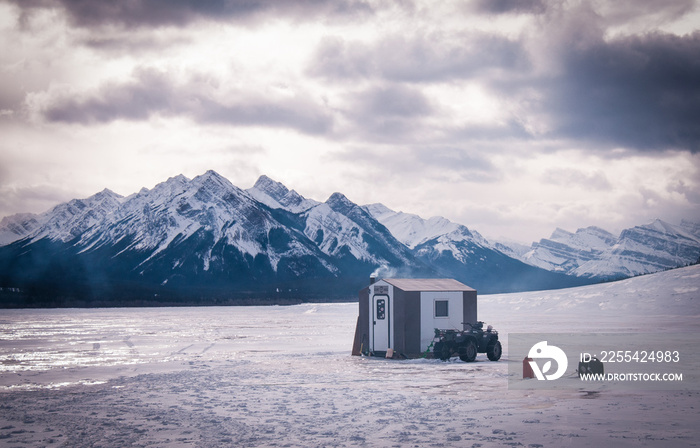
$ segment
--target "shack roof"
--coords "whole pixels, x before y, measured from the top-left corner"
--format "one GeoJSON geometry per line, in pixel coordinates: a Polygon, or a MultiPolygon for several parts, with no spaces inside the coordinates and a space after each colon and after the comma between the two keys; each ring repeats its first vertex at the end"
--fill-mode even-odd
{"type": "Polygon", "coordinates": [[[452,279],[435,278],[427,279],[412,279],[391,278],[387,279],[380,279],[391,285],[405,291],[474,291],[476,290],[456,280],[452,279]]]}

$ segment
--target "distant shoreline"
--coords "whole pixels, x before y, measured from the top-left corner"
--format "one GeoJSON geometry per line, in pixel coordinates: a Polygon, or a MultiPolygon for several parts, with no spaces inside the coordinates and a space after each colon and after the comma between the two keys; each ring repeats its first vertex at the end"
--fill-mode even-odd
{"type": "Polygon", "coordinates": [[[227,298],[221,299],[217,298],[185,299],[163,297],[148,299],[144,298],[138,299],[96,299],[92,300],[84,299],[48,297],[43,296],[35,297],[29,297],[20,293],[9,293],[5,291],[0,291],[0,309],[40,309],[63,308],[125,308],[164,307],[253,306],[288,306],[309,303],[348,303],[357,302],[357,297],[288,297],[254,297],[227,298]]]}

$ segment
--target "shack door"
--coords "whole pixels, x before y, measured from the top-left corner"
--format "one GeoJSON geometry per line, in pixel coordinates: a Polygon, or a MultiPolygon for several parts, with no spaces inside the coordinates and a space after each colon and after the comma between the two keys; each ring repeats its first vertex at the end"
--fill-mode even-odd
{"type": "Polygon", "coordinates": [[[387,351],[390,346],[390,311],[389,313],[390,301],[388,295],[373,295],[373,323],[372,327],[373,337],[373,351],[387,351]]]}

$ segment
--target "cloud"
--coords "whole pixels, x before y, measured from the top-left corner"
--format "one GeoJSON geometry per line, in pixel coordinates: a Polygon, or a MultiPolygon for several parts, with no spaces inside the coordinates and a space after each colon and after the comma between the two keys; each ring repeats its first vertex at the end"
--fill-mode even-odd
{"type": "MultiPolygon", "coordinates": [[[[456,142],[463,141],[468,141],[472,142],[476,141],[485,143],[494,142],[501,145],[503,140],[512,141],[515,139],[525,142],[531,139],[530,133],[523,124],[517,118],[511,118],[503,122],[481,123],[471,123],[446,129],[445,138],[456,142]]],[[[493,145],[487,145],[487,151],[495,151],[493,145]]]]}
{"type": "Polygon", "coordinates": [[[404,117],[423,116],[431,113],[432,109],[426,96],[419,90],[400,85],[391,85],[383,87],[374,87],[363,92],[359,96],[359,112],[363,114],[368,114],[385,117],[390,116],[400,116],[404,117]]]}
{"type": "Polygon", "coordinates": [[[310,75],[330,80],[352,80],[365,78],[414,83],[444,81],[491,75],[496,72],[524,69],[529,64],[524,50],[519,43],[499,35],[479,32],[460,32],[452,33],[437,31],[428,33],[414,32],[410,35],[397,34],[382,38],[370,44],[354,41],[347,41],[338,37],[328,37],[320,43],[308,70],[310,75]]]}
{"type": "Polygon", "coordinates": [[[608,24],[626,24],[640,22],[645,22],[647,29],[650,23],[656,25],[675,20],[687,13],[693,10],[696,6],[694,0],[632,0],[602,1],[592,2],[601,17],[603,17],[608,24]]]}
{"type": "Polygon", "coordinates": [[[463,181],[482,183],[487,183],[495,182],[501,179],[503,175],[501,168],[497,167],[488,157],[477,150],[473,150],[456,147],[426,147],[416,148],[413,152],[417,166],[421,168],[431,165],[433,180],[438,181],[445,181],[449,179],[463,181]]]}
{"type": "Polygon", "coordinates": [[[246,126],[264,126],[292,128],[304,133],[321,134],[329,131],[333,124],[333,117],[330,111],[306,93],[278,95],[273,92],[262,92],[253,90],[227,89],[216,79],[191,75],[178,82],[175,75],[149,68],[140,68],[135,70],[130,80],[106,83],[92,91],[82,93],[57,89],[30,95],[27,102],[34,115],[50,122],[81,124],[107,123],[117,120],[144,121],[155,115],[170,117],[187,117],[201,124],[234,124],[246,126]]]}
{"type": "Polygon", "coordinates": [[[167,115],[175,113],[177,109],[178,96],[176,94],[176,87],[172,81],[165,73],[150,69],[141,69],[134,74],[134,79],[124,82],[111,82],[103,85],[95,91],[81,94],[76,92],[66,91],[49,92],[43,99],[40,111],[44,118],[51,122],[78,123],[82,124],[111,122],[118,119],[129,120],[145,120],[155,113],[161,113],[167,115]]]}
{"type": "Polygon", "coordinates": [[[270,100],[260,96],[248,96],[232,104],[224,103],[208,98],[201,99],[198,109],[194,114],[196,120],[201,123],[220,124],[233,124],[253,126],[264,126],[290,128],[309,134],[324,134],[330,132],[333,125],[333,116],[321,106],[308,97],[270,100]]]}
{"type": "Polygon", "coordinates": [[[132,56],[147,53],[152,54],[166,50],[172,47],[183,47],[190,43],[190,40],[178,31],[160,35],[156,33],[130,30],[122,31],[103,32],[98,34],[92,33],[78,39],[78,43],[93,50],[106,53],[113,53],[119,56],[127,55],[132,56]]]}
{"type": "Polygon", "coordinates": [[[18,187],[11,185],[5,185],[4,183],[0,185],[0,208],[3,212],[0,217],[16,213],[26,213],[29,211],[40,213],[47,211],[57,204],[67,201],[75,197],[75,191],[68,191],[56,185],[37,185],[18,187]]]}
{"type": "Polygon", "coordinates": [[[464,10],[488,14],[526,14],[541,15],[551,11],[577,7],[578,5],[583,4],[595,10],[597,14],[609,24],[616,24],[627,23],[642,20],[656,24],[674,20],[691,11],[695,6],[695,2],[691,0],[591,0],[580,2],[562,2],[558,0],[474,0],[464,10]]]}
{"type": "Polygon", "coordinates": [[[452,181],[462,181],[491,183],[502,178],[501,168],[496,166],[488,157],[478,151],[465,148],[445,146],[408,146],[398,145],[378,148],[374,147],[351,147],[336,153],[329,160],[333,162],[339,162],[343,165],[360,163],[365,167],[357,175],[371,183],[371,179],[384,179],[384,181],[414,188],[433,182],[439,184],[448,184],[452,181]]]}
{"type": "Polygon", "coordinates": [[[346,92],[339,110],[345,120],[345,128],[340,130],[338,134],[357,141],[369,140],[396,143],[400,141],[414,143],[426,130],[427,122],[436,112],[428,97],[419,88],[398,84],[388,84],[384,85],[374,85],[360,90],[346,92]]]}
{"type": "Polygon", "coordinates": [[[107,26],[127,28],[171,26],[183,26],[199,20],[208,20],[222,22],[252,22],[266,17],[285,18],[295,20],[311,20],[326,17],[335,17],[370,13],[372,9],[367,2],[360,0],[297,0],[293,1],[261,0],[137,0],[121,1],[99,0],[11,0],[22,9],[24,20],[28,19],[34,11],[41,9],[59,9],[65,12],[74,26],[85,28],[97,28],[107,26]]]}
{"type": "Polygon", "coordinates": [[[509,13],[526,13],[539,14],[544,12],[547,7],[546,1],[542,0],[476,0],[473,5],[476,10],[480,12],[496,14],[509,13]]]}
{"type": "Polygon", "coordinates": [[[647,150],[684,149],[694,153],[700,151],[700,41],[700,31],[684,37],[657,32],[638,36],[627,36],[571,48],[562,55],[563,74],[553,79],[541,79],[538,87],[545,97],[538,111],[548,114],[554,122],[554,134],[572,139],[602,143],[608,146],[619,146],[647,150]]]}
{"type": "Polygon", "coordinates": [[[674,192],[679,194],[683,197],[690,203],[696,205],[700,205],[700,190],[698,190],[698,186],[700,186],[700,182],[696,182],[696,186],[689,186],[687,181],[673,179],[675,180],[670,181],[667,187],[666,192],[674,192]]]}
{"type": "MultiPolygon", "coordinates": [[[[679,18],[693,7],[687,0],[608,3],[595,1],[571,3],[546,2],[512,2],[506,0],[476,4],[495,12],[537,12],[527,31],[515,38],[493,32],[453,29],[427,31],[420,27],[409,33],[391,33],[369,42],[329,36],[320,43],[307,69],[307,73],[334,86],[365,81],[379,85],[393,83],[437,86],[458,82],[479,83],[503,104],[499,120],[488,125],[452,125],[454,138],[511,138],[565,140],[600,149],[628,148],[643,151],[686,150],[694,153],[700,151],[700,46],[700,32],[682,36],[657,31],[640,34],[610,33],[613,26],[645,20],[661,23],[679,18]]],[[[400,132],[399,123],[385,121],[387,132],[400,132]]],[[[432,100],[432,111],[441,112],[441,103],[432,100]]]]}
{"type": "Polygon", "coordinates": [[[606,176],[602,171],[590,172],[586,172],[576,169],[564,168],[548,169],[543,175],[542,180],[546,183],[563,186],[569,186],[576,185],[587,189],[602,190],[610,190],[612,187],[606,176]]]}
{"type": "Polygon", "coordinates": [[[15,88],[11,88],[12,86],[5,84],[0,84],[0,117],[6,117],[11,116],[14,112],[22,103],[25,93],[15,88]]]}
{"type": "Polygon", "coordinates": [[[556,5],[552,3],[545,14],[532,19],[534,25],[522,38],[521,44],[530,62],[529,70],[507,72],[501,77],[483,78],[482,82],[506,100],[514,120],[523,123],[531,137],[544,141],[568,141],[575,145],[609,152],[621,148],[643,151],[660,152],[670,149],[678,149],[695,153],[700,151],[700,62],[700,32],[679,35],[658,31],[638,33],[621,32],[620,23],[652,17],[661,21],[680,15],[687,7],[686,0],[679,0],[668,3],[648,1],[638,4],[624,2],[612,8],[608,3],[595,1],[556,5]]]}

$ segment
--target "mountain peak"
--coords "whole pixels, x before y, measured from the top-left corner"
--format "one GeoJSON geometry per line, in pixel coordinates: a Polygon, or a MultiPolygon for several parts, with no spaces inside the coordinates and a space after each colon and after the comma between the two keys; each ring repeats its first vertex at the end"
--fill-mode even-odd
{"type": "Polygon", "coordinates": [[[550,237],[550,240],[557,241],[562,240],[566,240],[570,239],[573,235],[572,233],[563,229],[557,227],[554,231],[550,237]]]}
{"type": "Polygon", "coordinates": [[[672,234],[677,233],[678,229],[674,226],[662,220],[657,218],[648,224],[640,227],[652,229],[662,233],[672,234]]]}
{"type": "Polygon", "coordinates": [[[202,194],[206,196],[211,195],[215,196],[220,195],[222,191],[231,192],[235,191],[238,194],[243,193],[240,189],[234,185],[226,178],[215,171],[209,170],[203,174],[192,179],[190,185],[198,190],[198,194],[202,194]]]}
{"type": "Polygon", "coordinates": [[[230,183],[228,179],[221,175],[217,172],[213,170],[208,170],[204,174],[194,177],[193,181],[205,182],[211,180],[215,181],[219,183],[228,184],[230,183]]]}
{"type": "Polygon", "coordinates": [[[265,175],[261,175],[256,182],[253,187],[254,188],[268,195],[274,199],[279,202],[283,198],[289,193],[289,189],[281,183],[276,181],[265,175]]]}
{"type": "Polygon", "coordinates": [[[449,236],[450,239],[456,239],[463,240],[468,237],[475,240],[475,235],[464,226],[452,222],[443,217],[438,216],[434,216],[426,220],[417,215],[403,212],[396,212],[381,204],[373,204],[363,207],[368,213],[389,229],[392,234],[400,241],[408,247],[412,249],[425,242],[443,236],[449,236]]]}
{"type": "Polygon", "coordinates": [[[217,172],[213,170],[209,169],[211,170],[208,170],[201,176],[209,178],[225,179],[224,177],[217,172]]]}
{"type": "Polygon", "coordinates": [[[339,192],[334,192],[329,198],[327,201],[342,201],[351,202],[345,195],[339,192]]]}
{"type": "Polygon", "coordinates": [[[40,215],[32,213],[19,213],[17,214],[5,217],[0,220],[0,245],[6,245],[24,237],[40,226],[40,215]]]}
{"type": "Polygon", "coordinates": [[[608,232],[608,231],[597,226],[589,226],[585,228],[576,230],[578,234],[580,232],[587,231],[586,232],[603,234],[612,236],[612,233],[608,232]]]}
{"type": "Polygon", "coordinates": [[[247,190],[248,194],[258,201],[272,208],[283,209],[295,213],[300,213],[318,205],[318,202],[305,198],[294,190],[290,190],[281,183],[276,181],[265,175],[261,175],[256,182],[253,187],[247,190]]]}
{"type": "Polygon", "coordinates": [[[325,203],[335,211],[340,213],[345,214],[350,210],[356,206],[356,204],[349,200],[346,196],[338,192],[334,192],[325,203]]]}
{"type": "Polygon", "coordinates": [[[104,199],[109,198],[119,200],[124,198],[123,196],[107,188],[106,188],[92,196],[92,198],[99,199],[104,199]]]}
{"type": "Polygon", "coordinates": [[[178,174],[178,175],[171,177],[167,179],[166,183],[175,183],[184,184],[190,181],[189,180],[188,178],[182,174],[178,174]]]}
{"type": "Polygon", "coordinates": [[[383,217],[389,217],[397,215],[398,213],[390,209],[384,205],[380,203],[374,203],[372,204],[368,204],[363,207],[367,211],[373,216],[381,222],[383,217]]]}

